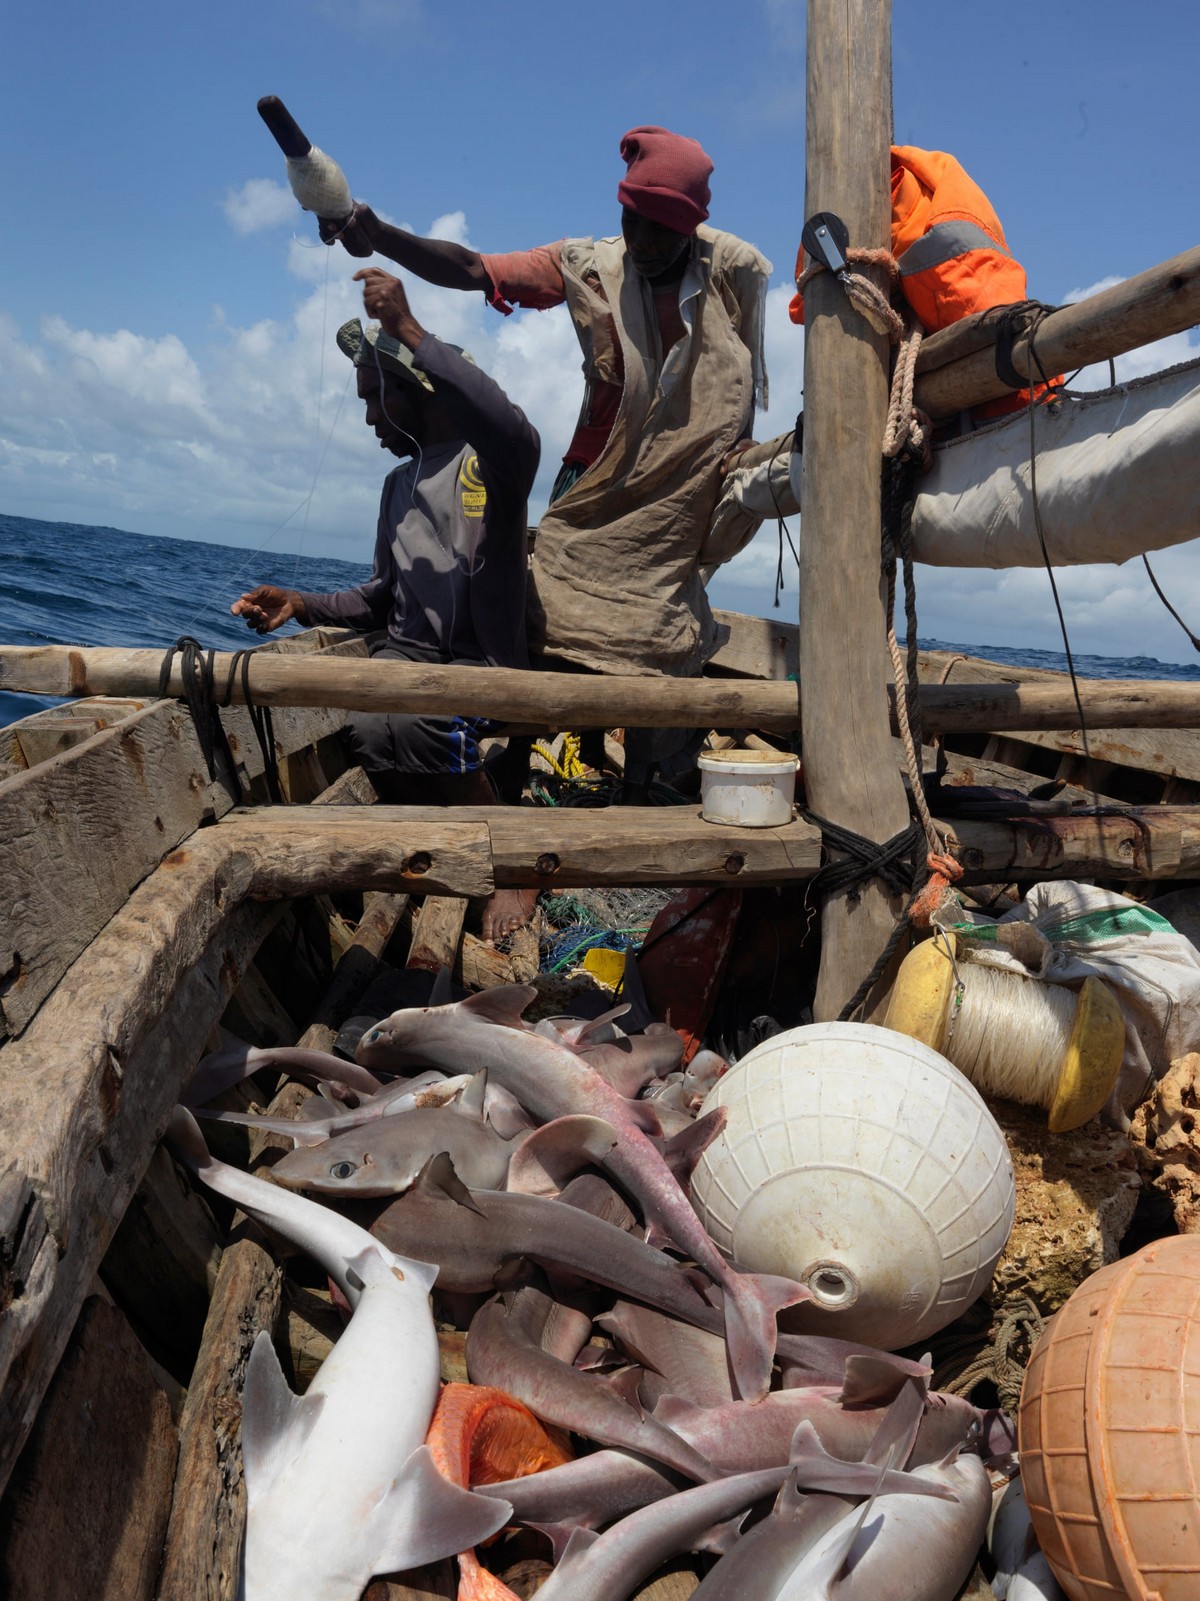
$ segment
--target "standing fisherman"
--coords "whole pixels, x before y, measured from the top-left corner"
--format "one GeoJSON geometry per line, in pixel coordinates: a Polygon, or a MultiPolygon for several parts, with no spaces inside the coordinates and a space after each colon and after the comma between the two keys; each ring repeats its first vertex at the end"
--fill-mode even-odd
{"type": "MultiPolygon", "coordinates": [[[[420,238],[382,222],[366,205],[356,204],[349,222],[374,249],[437,286],[482,291],[497,310],[567,304],[583,351],[586,388],[580,419],[539,529],[531,566],[530,649],[547,663],[603,672],[697,674],[719,643],[698,563],[727,460],[750,435],[756,403],[766,405],[763,321],[769,264],[751,245],[707,226],[712,162],[697,142],[659,127],[638,127],[620,141],[628,172],[617,189],[623,217],[620,237],[566,239],[525,252],[485,256],[451,242],[420,238]]],[[[689,767],[699,737],[680,729],[631,731],[625,744],[628,787],[643,793],[656,769],[668,777],[689,767]]],[[[322,222],[322,237],[332,243],[348,225],[322,222]]]]}

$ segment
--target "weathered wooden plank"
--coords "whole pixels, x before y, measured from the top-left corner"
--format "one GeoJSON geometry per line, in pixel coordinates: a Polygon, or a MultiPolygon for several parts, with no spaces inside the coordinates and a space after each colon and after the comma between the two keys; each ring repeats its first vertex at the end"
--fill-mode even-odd
{"type": "MultiPolygon", "coordinates": [[[[435,834],[424,821],[425,811],[402,807],[331,807],[316,808],[239,808],[220,821],[211,832],[226,840],[226,848],[244,853],[252,871],[248,891],[255,898],[275,898],[346,889],[369,889],[420,894],[487,895],[494,889],[485,808],[436,809],[430,814],[442,821],[435,834]]],[[[167,860],[174,860],[192,847],[189,843],[167,860]]]]}
{"type": "Polygon", "coordinates": [[[97,1601],[151,1601],[170,1503],[178,1441],[168,1400],[120,1312],[97,1296],[86,1301],[29,1441],[0,1504],[0,1593],[20,1601],[58,1601],[67,1596],[97,1601]]]}
{"type": "MultiPolygon", "coordinates": [[[[0,905],[0,1034],[19,1034],[76,957],[159,861],[206,818],[227,811],[234,803],[221,785],[210,782],[190,716],[182,705],[158,701],[91,735],[72,748],[0,783],[0,839],[6,872],[6,893],[0,905]]],[[[335,733],[344,719],[340,712],[318,709],[281,712],[274,720],[276,747],[281,756],[335,733]]],[[[262,758],[245,709],[235,708],[223,714],[246,779],[262,774],[262,758]]]]}
{"type": "MultiPolygon", "coordinates": [[[[1200,783],[1200,718],[1192,720],[1191,726],[1155,727],[1142,719],[1135,708],[1130,708],[1131,723],[1124,727],[1093,719],[1092,713],[1101,709],[1092,694],[1099,681],[1083,679],[1081,688],[1093,760],[1200,783]]],[[[795,624],[718,611],[714,615],[729,634],[708,669],[758,679],[783,679],[798,671],[799,630],[795,624]]],[[[920,651],[918,661],[922,685],[939,686],[948,673],[950,687],[963,684],[1002,684],[1041,685],[1070,694],[1067,676],[1054,670],[1006,665],[950,652],[920,651]]],[[[1018,729],[1023,743],[1082,756],[1082,741],[1071,716],[1057,729],[1027,727],[1018,729]]],[[[969,729],[943,718],[944,732],[981,732],[982,728],[969,729]]],[[[994,729],[1018,724],[996,722],[994,729]]]]}
{"type": "Polygon", "coordinates": [[[455,969],[458,965],[458,954],[467,908],[465,899],[436,896],[427,896],[417,913],[412,941],[406,965],[437,973],[444,967],[455,969]]]}
{"type": "Polygon", "coordinates": [[[714,617],[725,636],[720,648],[707,665],[706,671],[715,671],[758,680],[784,680],[799,673],[799,628],[797,624],[776,619],[772,620],[714,609],[714,617]]]}
{"type": "MultiPolygon", "coordinates": [[[[456,831],[465,820],[488,831],[496,885],[550,889],[610,884],[765,883],[808,879],[819,865],[820,839],[815,827],[799,820],[775,829],[737,829],[704,823],[690,808],[614,808],[603,811],[539,808],[380,808],[357,820],[349,874],[341,847],[344,820],[337,808],[303,818],[311,875],[296,893],[328,888],[332,876],[346,889],[373,875],[372,849],[384,850],[401,826],[412,850],[436,852],[444,830],[456,831]]],[[[1001,822],[936,820],[974,880],[1002,873],[1007,878],[1092,876],[1132,880],[1200,874],[1200,806],[1161,806],[1130,809],[1118,815],[1021,817],[1001,822]]],[[[285,849],[291,813],[261,820],[253,838],[240,832],[241,818],[226,819],[210,832],[235,838],[248,872],[249,893],[257,893],[258,872],[251,856],[285,849]]]]}
{"type": "Polygon", "coordinates": [[[219,1016],[275,913],[269,905],[241,904],[250,864],[227,855],[220,839],[191,845],[186,860],[165,868],[139,887],[71,969],[21,1038],[0,1048],[0,1147],[30,1182],[51,1231],[0,1325],[0,1488],[6,1482],[113,1232],[123,1214],[197,1055],[197,1046],[219,1016]]]}
{"type": "Polygon", "coordinates": [[[365,811],[329,808],[292,812],[239,810],[218,823],[210,833],[227,837],[252,861],[250,894],[305,893],[317,889],[360,888],[367,884],[429,885],[432,879],[442,893],[488,894],[494,885],[553,887],[610,884],[771,881],[810,876],[818,864],[819,835],[811,825],[796,821],[775,829],[739,829],[707,823],[691,807],[586,809],[507,807],[422,808],[377,806],[365,811]],[[422,876],[412,870],[426,856],[432,864],[422,876]],[[481,862],[493,863],[485,878],[481,862]]]}
{"type": "Polygon", "coordinates": [[[938,829],[947,837],[949,852],[964,865],[966,882],[986,882],[999,873],[1005,881],[1106,878],[1131,882],[1194,876],[1200,868],[1200,808],[1141,808],[1126,815],[1094,817],[1055,816],[1004,821],[938,820],[938,829]]]}
{"type": "Polygon", "coordinates": [[[186,709],[160,702],[0,785],[0,838],[4,843],[6,893],[0,907],[0,1003],[8,1031],[19,1034],[64,972],[165,852],[192,833],[210,810],[209,781],[186,709]]]}
{"type": "MultiPolygon", "coordinates": [[[[1200,783],[1200,719],[1190,727],[1157,727],[1132,717],[1128,727],[1094,723],[1090,715],[1091,688],[1097,680],[1080,680],[1091,753],[1093,760],[1200,783]]],[[[1046,669],[1015,667],[947,652],[920,651],[918,661],[922,683],[937,684],[949,673],[948,684],[1015,683],[1070,688],[1065,674],[1046,669]]],[[[1021,742],[1082,757],[1082,739],[1072,719],[1059,730],[1029,729],[1019,731],[1021,742]]]]}

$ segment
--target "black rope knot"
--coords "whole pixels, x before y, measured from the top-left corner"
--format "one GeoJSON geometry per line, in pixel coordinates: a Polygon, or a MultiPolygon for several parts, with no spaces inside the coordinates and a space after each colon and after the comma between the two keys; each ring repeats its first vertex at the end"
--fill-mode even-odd
{"type": "Polygon", "coordinates": [[[821,829],[824,850],[844,852],[844,859],[826,862],[810,880],[809,895],[818,890],[825,897],[847,890],[851,904],[858,903],[858,887],[873,878],[880,878],[893,895],[905,895],[910,893],[924,869],[924,832],[915,818],[906,828],[881,844],[868,839],[805,809],[801,815],[821,829]]]}

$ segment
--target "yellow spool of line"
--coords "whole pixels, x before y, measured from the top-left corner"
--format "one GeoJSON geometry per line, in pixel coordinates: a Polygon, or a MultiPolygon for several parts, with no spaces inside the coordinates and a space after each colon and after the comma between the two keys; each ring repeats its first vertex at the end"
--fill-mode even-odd
{"type": "MultiPolygon", "coordinates": [[[[1121,1067],[1125,1041],[1124,1021],[1116,999],[1101,979],[1088,976],[1078,993],[1073,1022],[1057,1076],[1057,1085],[1047,1108],[1049,1131],[1057,1133],[1077,1128],[1094,1116],[1109,1098],[1121,1067]]],[[[973,964],[960,960],[958,940],[951,934],[924,941],[910,951],[900,966],[887,1013],[886,1026],[926,1044],[955,1062],[951,1014],[958,977],[965,972],[968,984],[973,964]]],[[[1037,983],[1011,974],[1014,984],[1037,983]]],[[[981,1090],[991,1088],[968,1072],[981,1090]]]]}

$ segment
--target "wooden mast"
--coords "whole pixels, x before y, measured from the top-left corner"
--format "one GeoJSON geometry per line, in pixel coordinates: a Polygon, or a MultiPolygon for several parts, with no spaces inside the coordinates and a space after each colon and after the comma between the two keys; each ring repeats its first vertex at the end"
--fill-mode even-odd
{"type": "MultiPolygon", "coordinates": [[[[800,657],[803,717],[803,758],[808,804],[814,813],[879,844],[907,828],[910,814],[891,743],[888,714],[883,589],[880,574],[880,493],[882,446],[888,399],[888,346],[850,303],[834,275],[822,272],[806,289],[805,396],[802,502],[800,657]]],[[[887,246],[890,241],[889,149],[891,136],[891,0],[807,0],[806,218],[832,211],[847,225],[851,248],[887,246]]],[[[835,1018],[874,965],[891,932],[900,903],[876,880],[869,880],[853,905],[842,891],[826,899],[822,914],[822,956],[814,1009],[816,1020],[835,1018]]]]}

